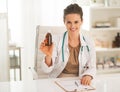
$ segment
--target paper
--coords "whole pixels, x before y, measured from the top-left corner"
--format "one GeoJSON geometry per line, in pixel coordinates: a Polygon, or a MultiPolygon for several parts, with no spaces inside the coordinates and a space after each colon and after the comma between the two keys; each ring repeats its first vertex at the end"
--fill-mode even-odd
{"type": "Polygon", "coordinates": [[[68,80],[61,80],[55,81],[56,84],[63,89],[63,90],[68,92],[71,91],[75,92],[83,90],[94,90],[96,89],[91,86],[89,86],[81,85],[80,80],[76,79],[68,79],[70,80],[66,79],[68,80]]]}

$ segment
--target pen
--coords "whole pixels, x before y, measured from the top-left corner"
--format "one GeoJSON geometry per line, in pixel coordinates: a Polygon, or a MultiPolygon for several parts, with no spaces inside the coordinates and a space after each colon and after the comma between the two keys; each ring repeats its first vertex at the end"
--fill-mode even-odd
{"type": "Polygon", "coordinates": [[[77,82],[75,80],[75,85],[78,87],[79,86],[77,82]]]}

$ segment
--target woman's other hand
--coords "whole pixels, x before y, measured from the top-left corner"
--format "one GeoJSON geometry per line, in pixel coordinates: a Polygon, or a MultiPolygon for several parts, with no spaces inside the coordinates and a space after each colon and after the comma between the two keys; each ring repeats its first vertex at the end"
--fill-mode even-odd
{"type": "Polygon", "coordinates": [[[89,75],[84,75],[81,80],[81,84],[84,85],[90,85],[91,83],[92,77],[89,75]]]}

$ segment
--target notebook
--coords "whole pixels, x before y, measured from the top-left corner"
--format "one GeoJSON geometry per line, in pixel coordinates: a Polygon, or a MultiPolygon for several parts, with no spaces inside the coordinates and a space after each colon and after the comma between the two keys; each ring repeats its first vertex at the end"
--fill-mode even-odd
{"type": "Polygon", "coordinates": [[[86,86],[81,84],[79,79],[65,79],[67,80],[63,79],[65,80],[59,80],[55,81],[55,85],[56,84],[66,92],[72,92],[85,91],[83,90],[87,91],[91,90],[95,90],[95,88],[90,85],[91,86],[86,86]]]}

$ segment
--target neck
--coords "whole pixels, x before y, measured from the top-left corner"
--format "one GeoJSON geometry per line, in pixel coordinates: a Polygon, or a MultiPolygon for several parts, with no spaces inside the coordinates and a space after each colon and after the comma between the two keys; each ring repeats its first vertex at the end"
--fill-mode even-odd
{"type": "Polygon", "coordinates": [[[80,35],[69,35],[68,42],[70,46],[75,47],[79,45],[80,43],[80,35]]]}
{"type": "Polygon", "coordinates": [[[79,40],[80,36],[81,35],[77,34],[72,33],[74,34],[69,34],[69,40],[71,41],[75,41],[79,40]]]}

